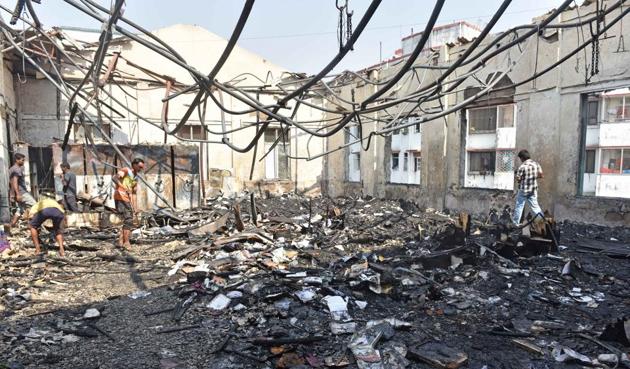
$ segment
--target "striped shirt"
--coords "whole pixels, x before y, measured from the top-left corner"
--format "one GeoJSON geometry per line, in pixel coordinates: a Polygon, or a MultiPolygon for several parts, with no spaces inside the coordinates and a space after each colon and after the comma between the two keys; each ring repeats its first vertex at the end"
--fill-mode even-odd
{"type": "Polygon", "coordinates": [[[537,177],[542,174],[542,169],[540,165],[536,162],[531,159],[528,159],[520,165],[517,172],[516,177],[519,184],[519,190],[525,193],[532,193],[538,189],[537,177]]]}

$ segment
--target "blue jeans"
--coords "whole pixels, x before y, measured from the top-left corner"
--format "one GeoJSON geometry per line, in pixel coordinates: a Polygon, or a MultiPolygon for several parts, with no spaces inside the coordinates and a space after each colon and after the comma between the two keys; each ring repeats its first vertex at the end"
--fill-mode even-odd
{"type": "Polygon", "coordinates": [[[527,202],[529,203],[531,212],[535,215],[539,214],[543,215],[537,199],[537,190],[530,193],[525,193],[519,189],[516,196],[516,202],[512,220],[515,224],[519,224],[524,210],[525,204],[527,202]]]}

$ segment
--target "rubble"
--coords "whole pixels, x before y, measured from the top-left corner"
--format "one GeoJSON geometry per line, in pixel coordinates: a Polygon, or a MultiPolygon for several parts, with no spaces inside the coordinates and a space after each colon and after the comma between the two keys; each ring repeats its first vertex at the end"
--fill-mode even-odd
{"type": "MultiPolygon", "coordinates": [[[[370,198],[306,199],[295,194],[255,199],[255,222],[250,214],[233,209],[252,209],[247,196],[233,199],[219,198],[195,212],[160,211],[144,215],[131,254],[114,248],[115,235],[107,228],[92,232],[77,228],[67,230],[68,258],[59,258],[51,251],[41,259],[32,259],[26,233],[14,235],[0,265],[3,322],[0,364],[18,363],[26,368],[127,367],[322,367],[397,368],[427,367],[446,368],[469,367],[541,367],[573,362],[582,365],[623,365],[628,350],[627,337],[628,276],[627,259],[581,247],[589,242],[572,223],[554,225],[558,249],[540,248],[544,234],[511,232],[498,223],[465,214],[449,215],[419,208],[408,202],[387,201],[370,198]]],[[[622,230],[609,230],[609,236],[621,240],[614,250],[628,246],[629,236],[622,230]]]]}

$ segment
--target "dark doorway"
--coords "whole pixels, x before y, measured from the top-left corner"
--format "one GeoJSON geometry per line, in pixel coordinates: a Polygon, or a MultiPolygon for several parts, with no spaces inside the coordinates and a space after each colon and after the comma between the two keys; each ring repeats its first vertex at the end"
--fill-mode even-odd
{"type": "Polygon", "coordinates": [[[54,169],[52,166],[52,162],[53,156],[51,147],[29,147],[30,180],[31,184],[31,189],[34,196],[38,196],[43,191],[55,192],[54,175],[54,169]]]}

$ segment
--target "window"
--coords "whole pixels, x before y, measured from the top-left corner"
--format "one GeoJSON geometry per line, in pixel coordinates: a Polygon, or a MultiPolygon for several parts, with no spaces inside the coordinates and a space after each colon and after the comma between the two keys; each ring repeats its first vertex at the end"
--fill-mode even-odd
{"type": "Polygon", "coordinates": [[[623,150],[622,169],[622,173],[625,174],[630,174],[630,148],[624,148],[623,150]]]}
{"type": "MultiPolygon", "coordinates": [[[[601,152],[600,173],[605,174],[630,174],[630,148],[624,148],[622,149],[602,149],[601,152]]],[[[587,166],[588,164],[588,156],[587,158],[587,166]]]]}
{"type": "Polygon", "coordinates": [[[498,127],[503,128],[514,127],[514,105],[504,105],[498,107],[498,127]]]}
{"type": "Polygon", "coordinates": [[[203,126],[194,124],[187,124],[182,127],[176,134],[177,137],[185,139],[202,140],[206,140],[206,131],[203,126]]]}
{"type": "Polygon", "coordinates": [[[490,107],[486,108],[480,108],[470,109],[468,112],[469,127],[470,133],[485,132],[495,131],[497,126],[497,107],[490,107]]]}
{"type": "Polygon", "coordinates": [[[265,158],[265,175],[266,179],[290,179],[290,168],[288,155],[290,154],[290,134],[289,129],[282,130],[279,128],[267,128],[264,133],[265,152],[269,151],[269,154],[265,158]],[[272,150],[272,146],[278,141],[274,148],[272,150]]]}
{"type": "Polygon", "coordinates": [[[599,122],[599,100],[591,100],[587,102],[586,110],[587,120],[587,125],[592,126],[597,125],[599,122]]]}
{"type": "Polygon", "coordinates": [[[581,148],[584,152],[583,160],[578,167],[581,172],[578,190],[581,195],[589,195],[599,197],[624,198],[630,199],[630,136],[629,132],[630,126],[630,88],[622,88],[611,90],[583,95],[581,110],[583,119],[581,123],[584,136],[581,140],[582,144],[581,148]]]}
{"type": "MultiPolygon", "coordinates": [[[[604,115],[604,120],[607,122],[616,122],[625,120],[626,118],[630,118],[630,112],[627,111],[627,106],[624,102],[626,96],[606,96],[604,99],[604,104],[605,108],[604,115]]],[[[630,104],[630,98],[628,102],[630,104]]]]}
{"type": "Polygon", "coordinates": [[[596,154],[596,150],[586,150],[586,158],[585,169],[585,173],[595,173],[595,169],[596,167],[595,162],[596,154]]]}
{"type": "Polygon", "coordinates": [[[469,152],[469,166],[468,171],[471,173],[486,174],[490,174],[494,173],[495,167],[495,159],[496,155],[494,151],[492,152],[469,152]]]}
{"type": "Polygon", "coordinates": [[[415,170],[416,166],[414,155],[421,150],[421,128],[416,116],[412,113],[409,117],[402,120],[400,124],[409,126],[404,128],[400,128],[399,131],[392,135],[390,144],[391,152],[391,169],[389,173],[389,183],[411,184],[420,185],[420,172],[415,170]]]}
{"type": "Polygon", "coordinates": [[[392,167],[391,165],[392,170],[398,170],[399,166],[399,154],[397,151],[396,153],[392,153],[392,167]]]}
{"type": "Polygon", "coordinates": [[[601,154],[600,173],[607,174],[617,174],[621,173],[621,160],[622,156],[621,153],[621,149],[602,149],[601,154]]]}
{"type": "MultiPolygon", "coordinates": [[[[347,180],[353,182],[359,182],[361,178],[360,173],[360,157],[361,145],[359,141],[350,145],[347,152],[348,153],[347,160],[347,180]]],[[[346,143],[351,143],[355,141],[359,138],[359,127],[356,125],[354,125],[349,127],[346,131],[346,143]]]]}
{"type": "Polygon", "coordinates": [[[498,128],[510,128],[515,126],[515,108],[514,104],[508,104],[504,105],[480,108],[475,108],[468,110],[469,130],[470,133],[487,133],[495,131],[498,128]]]}
{"type": "Polygon", "coordinates": [[[420,172],[421,168],[421,153],[417,152],[415,153],[414,154],[414,172],[420,172]]]}
{"type": "Polygon", "coordinates": [[[468,109],[465,116],[468,120],[463,123],[468,125],[465,138],[466,158],[464,182],[465,187],[512,190],[514,186],[514,175],[516,131],[516,104],[503,104],[492,106],[468,109]]]}
{"type": "Polygon", "coordinates": [[[358,153],[353,153],[352,157],[353,159],[354,167],[356,168],[360,168],[360,154],[358,153]]]}

